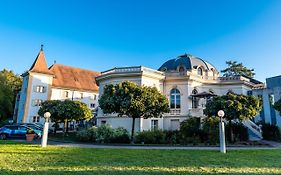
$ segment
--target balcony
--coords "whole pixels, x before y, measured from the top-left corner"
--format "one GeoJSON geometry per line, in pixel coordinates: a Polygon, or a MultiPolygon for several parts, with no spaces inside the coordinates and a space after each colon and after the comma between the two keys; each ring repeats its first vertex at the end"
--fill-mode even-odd
{"type": "Polygon", "coordinates": [[[180,115],[181,114],[181,110],[179,109],[171,109],[169,114],[172,115],[180,115]]]}
{"type": "Polygon", "coordinates": [[[189,109],[189,115],[193,116],[200,117],[204,116],[203,112],[203,108],[191,108],[193,109],[189,109]]]}

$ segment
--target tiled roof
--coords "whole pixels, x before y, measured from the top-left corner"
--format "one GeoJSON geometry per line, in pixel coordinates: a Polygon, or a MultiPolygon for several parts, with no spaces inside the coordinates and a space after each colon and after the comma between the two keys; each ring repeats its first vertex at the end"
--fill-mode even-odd
{"type": "Polygon", "coordinates": [[[99,76],[101,72],[96,72],[83,69],[77,68],[72,67],[59,64],[55,64],[51,66],[49,70],[55,75],[54,77],[52,86],[55,87],[64,88],[75,89],[83,91],[98,91],[98,87],[96,83],[95,77],[99,76]]]}
{"type": "Polygon", "coordinates": [[[41,49],[37,56],[37,57],[29,70],[29,72],[34,72],[39,73],[48,74],[52,75],[52,71],[51,73],[50,70],[48,68],[44,54],[42,49],[41,49]]]}

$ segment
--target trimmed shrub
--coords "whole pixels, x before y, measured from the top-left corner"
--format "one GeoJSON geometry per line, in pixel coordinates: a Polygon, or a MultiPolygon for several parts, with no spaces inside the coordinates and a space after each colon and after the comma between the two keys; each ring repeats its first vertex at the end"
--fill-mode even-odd
{"type": "Polygon", "coordinates": [[[81,130],[76,133],[76,136],[79,141],[88,142],[96,142],[97,132],[97,127],[91,127],[93,128],[85,129],[81,130]]]}
{"type": "Polygon", "coordinates": [[[115,129],[112,128],[108,125],[103,125],[99,127],[93,127],[88,129],[84,129],[76,133],[76,136],[79,141],[86,142],[106,143],[128,143],[130,142],[129,135],[128,131],[124,128],[120,127],[115,129]]]}
{"type": "Polygon", "coordinates": [[[181,135],[179,131],[175,130],[176,131],[163,131],[165,135],[165,143],[170,144],[179,144],[181,139],[181,135]]]}
{"type": "Polygon", "coordinates": [[[187,119],[182,122],[181,122],[180,126],[180,130],[181,134],[185,137],[194,137],[199,135],[200,125],[200,118],[195,117],[191,117],[187,119]]]}
{"type": "Polygon", "coordinates": [[[111,138],[115,137],[114,136],[114,129],[109,126],[111,125],[105,124],[97,128],[97,135],[96,142],[99,143],[110,143],[111,138]]]}
{"type": "Polygon", "coordinates": [[[198,143],[202,142],[203,139],[202,138],[204,134],[200,128],[201,123],[200,122],[200,118],[196,117],[191,117],[181,122],[180,127],[181,140],[179,141],[183,144],[187,144],[192,143],[193,145],[197,145],[198,143]]]}
{"type": "Polygon", "coordinates": [[[119,128],[114,129],[113,137],[110,138],[110,143],[130,143],[129,133],[126,129],[122,127],[117,127],[119,128]]]}
{"type": "Polygon", "coordinates": [[[262,135],[265,140],[270,140],[277,141],[281,139],[280,132],[279,128],[275,125],[267,124],[269,123],[266,123],[262,124],[262,135]]]}
{"type": "Polygon", "coordinates": [[[136,143],[140,143],[144,142],[146,144],[161,144],[165,143],[165,133],[161,130],[157,130],[157,129],[155,130],[149,130],[138,133],[135,138],[136,143]]]}

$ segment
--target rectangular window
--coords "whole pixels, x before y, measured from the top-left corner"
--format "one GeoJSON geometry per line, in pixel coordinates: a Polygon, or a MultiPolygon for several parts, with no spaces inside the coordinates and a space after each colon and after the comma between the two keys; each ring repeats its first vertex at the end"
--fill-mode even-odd
{"type": "Polygon", "coordinates": [[[69,97],[69,92],[68,91],[64,91],[64,97],[67,98],[69,97]]]}
{"type": "Polygon", "coordinates": [[[157,129],[158,129],[158,120],[151,120],[151,128],[152,130],[157,129]]]}
{"type": "Polygon", "coordinates": [[[36,86],[35,88],[35,92],[40,93],[45,93],[46,91],[46,87],[44,86],[36,86]]]}
{"type": "Polygon", "coordinates": [[[83,99],[83,93],[80,93],[80,98],[83,99]]]}
{"type": "Polygon", "coordinates": [[[35,106],[41,106],[41,105],[43,101],[44,100],[39,99],[35,99],[32,101],[32,105],[35,106]]]}
{"type": "Polygon", "coordinates": [[[33,120],[32,118],[33,123],[39,123],[40,121],[40,117],[38,116],[33,116],[33,120]]]}
{"type": "Polygon", "coordinates": [[[106,123],[105,119],[104,121],[103,119],[101,122],[101,125],[105,125],[106,123]]]}

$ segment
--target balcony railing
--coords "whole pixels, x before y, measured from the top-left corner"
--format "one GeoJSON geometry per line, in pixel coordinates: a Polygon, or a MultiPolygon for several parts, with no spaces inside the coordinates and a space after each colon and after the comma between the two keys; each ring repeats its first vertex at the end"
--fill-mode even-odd
{"type": "Polygon", "coordinates": [[[170,111],[170,115],[180,115],[181,111],[180,109],[171,109],[170,111]]]}
{"type": "Polygon", "coordinates": [[[114,68],[100,73],[103,75],[105,74],[116,73],[123,73],[138,72],[144,71],[149,72],[155,73],[157,74],[164,75],[164,73],[156,70],[141,66],[135,66],[131,67],[126,67],[114,68]]]}

